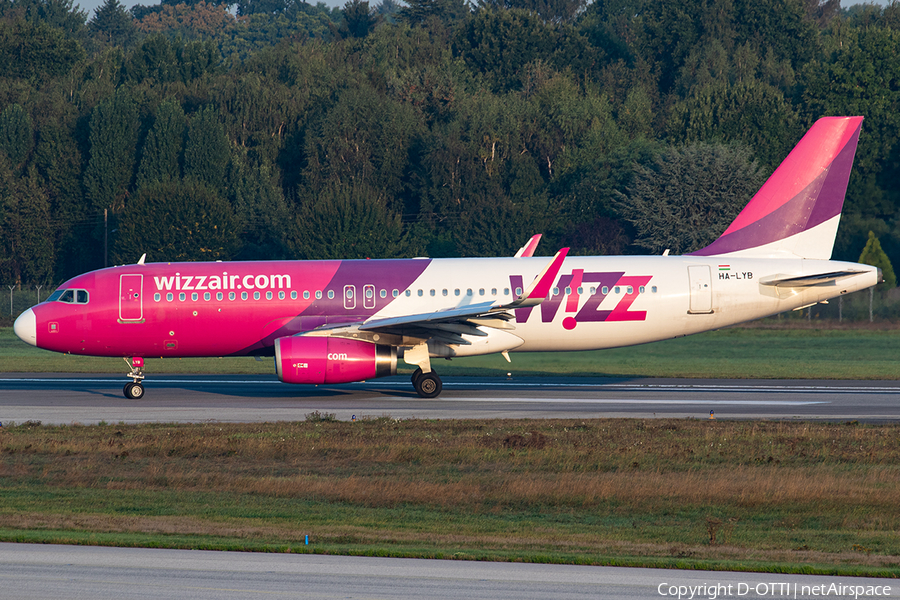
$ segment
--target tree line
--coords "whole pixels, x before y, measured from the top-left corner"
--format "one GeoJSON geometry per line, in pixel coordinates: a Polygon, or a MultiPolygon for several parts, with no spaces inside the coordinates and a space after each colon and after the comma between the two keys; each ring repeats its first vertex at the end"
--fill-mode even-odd
{"type": "Polygon", "coordinates": [[[108,0],[90,17],[70,0],[0,0],[0,281],[12,284],[51,283],[109,264],[133,263],[146,251],[148,261],[511,255],[532,233],[544,233],[545,251],[567,244],[580,254],[690,252],[716,238],[814,121],[825,115],[866,116],[834,257],[857,261],[871,230],[895,264],[900,255],[900,3],[840,8],[838,0],[687,0],[677,3],[648,0],[465,0],[349,1],[340,10],[294,0],[164,1],[127,10],[116,0],[108,0]]]}

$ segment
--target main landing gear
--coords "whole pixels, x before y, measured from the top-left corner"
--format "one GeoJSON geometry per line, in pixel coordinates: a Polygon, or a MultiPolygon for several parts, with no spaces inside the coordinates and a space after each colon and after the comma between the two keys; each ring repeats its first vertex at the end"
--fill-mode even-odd
{"type": "Polygon", "coordinates": [[[413,374],[411,380],[416,391],[419,396],[425,398],[435,398],[442,392],[442,381],[435,371],[431,371],[428,373],[424,373],[421,368],[417,368],[413,374]]]}
{"type": "Polygon", "coordinates": [[[124,386],[123,391],[126,398],[131,399],[140,399],[144,393],[144,388],[141,382],[144,378],[143,371],[144,362],[142,357],[133,357],[132,362],[129,362],[128,358],[124,358],[125,362],[131,367],[131,371],[126,376],[132,378],[134,382],[129,382],[124,386]]]}

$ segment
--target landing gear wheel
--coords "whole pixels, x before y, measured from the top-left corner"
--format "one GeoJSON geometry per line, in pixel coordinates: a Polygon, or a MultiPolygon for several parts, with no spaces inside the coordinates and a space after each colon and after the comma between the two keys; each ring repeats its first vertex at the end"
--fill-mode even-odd
{"type": "Polygon", "coordinates": [[[418,379],[423,375],[423,371],[419,366],[414,372],[411,377],[411,380],[414,386],[418,385],[417,384],[418,379]]]}
{"type": "Polygon", "coordinates": [[[442,382],[439,376],[433,370],[429,373],[423,373],[413,382],[417,393],[420,397],[427,398],[435,398],[442,392],[442,382]]]}
{"type": "Polygon", "coordinates": [[[144,390],[143,386],[139,383],[130,383],[125,385],[124,391],[127,398],[136,400],[141,398],[144,394],[144,390]]]}

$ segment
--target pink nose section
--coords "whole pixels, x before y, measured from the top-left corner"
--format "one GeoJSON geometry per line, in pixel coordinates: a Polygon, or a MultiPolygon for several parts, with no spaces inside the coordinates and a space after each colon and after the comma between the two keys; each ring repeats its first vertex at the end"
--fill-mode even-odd
{"type": "Polygon", "coordinates": [[[36,318],[33,311],[30,307],[20,315],[16,320],[14,324],[14,332],[21,340],[33,346],[36,346],[36,318]]]}

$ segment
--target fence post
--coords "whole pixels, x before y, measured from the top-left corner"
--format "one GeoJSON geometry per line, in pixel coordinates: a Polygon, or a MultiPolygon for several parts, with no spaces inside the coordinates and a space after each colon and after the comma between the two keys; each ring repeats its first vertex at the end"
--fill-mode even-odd
{"type": "Polygon", "coordinates": [[[872,323],[873,321],[873,303],[874,291],[874,287],[869,287],[869,322],[872,323]]]}
{"type": "Polygon", "coordinates": [[[839,323],[842,322],[842,312],[843,300],[843,296],[841,296],[840,295],[838,304],[839,318],[839,323]]]}

